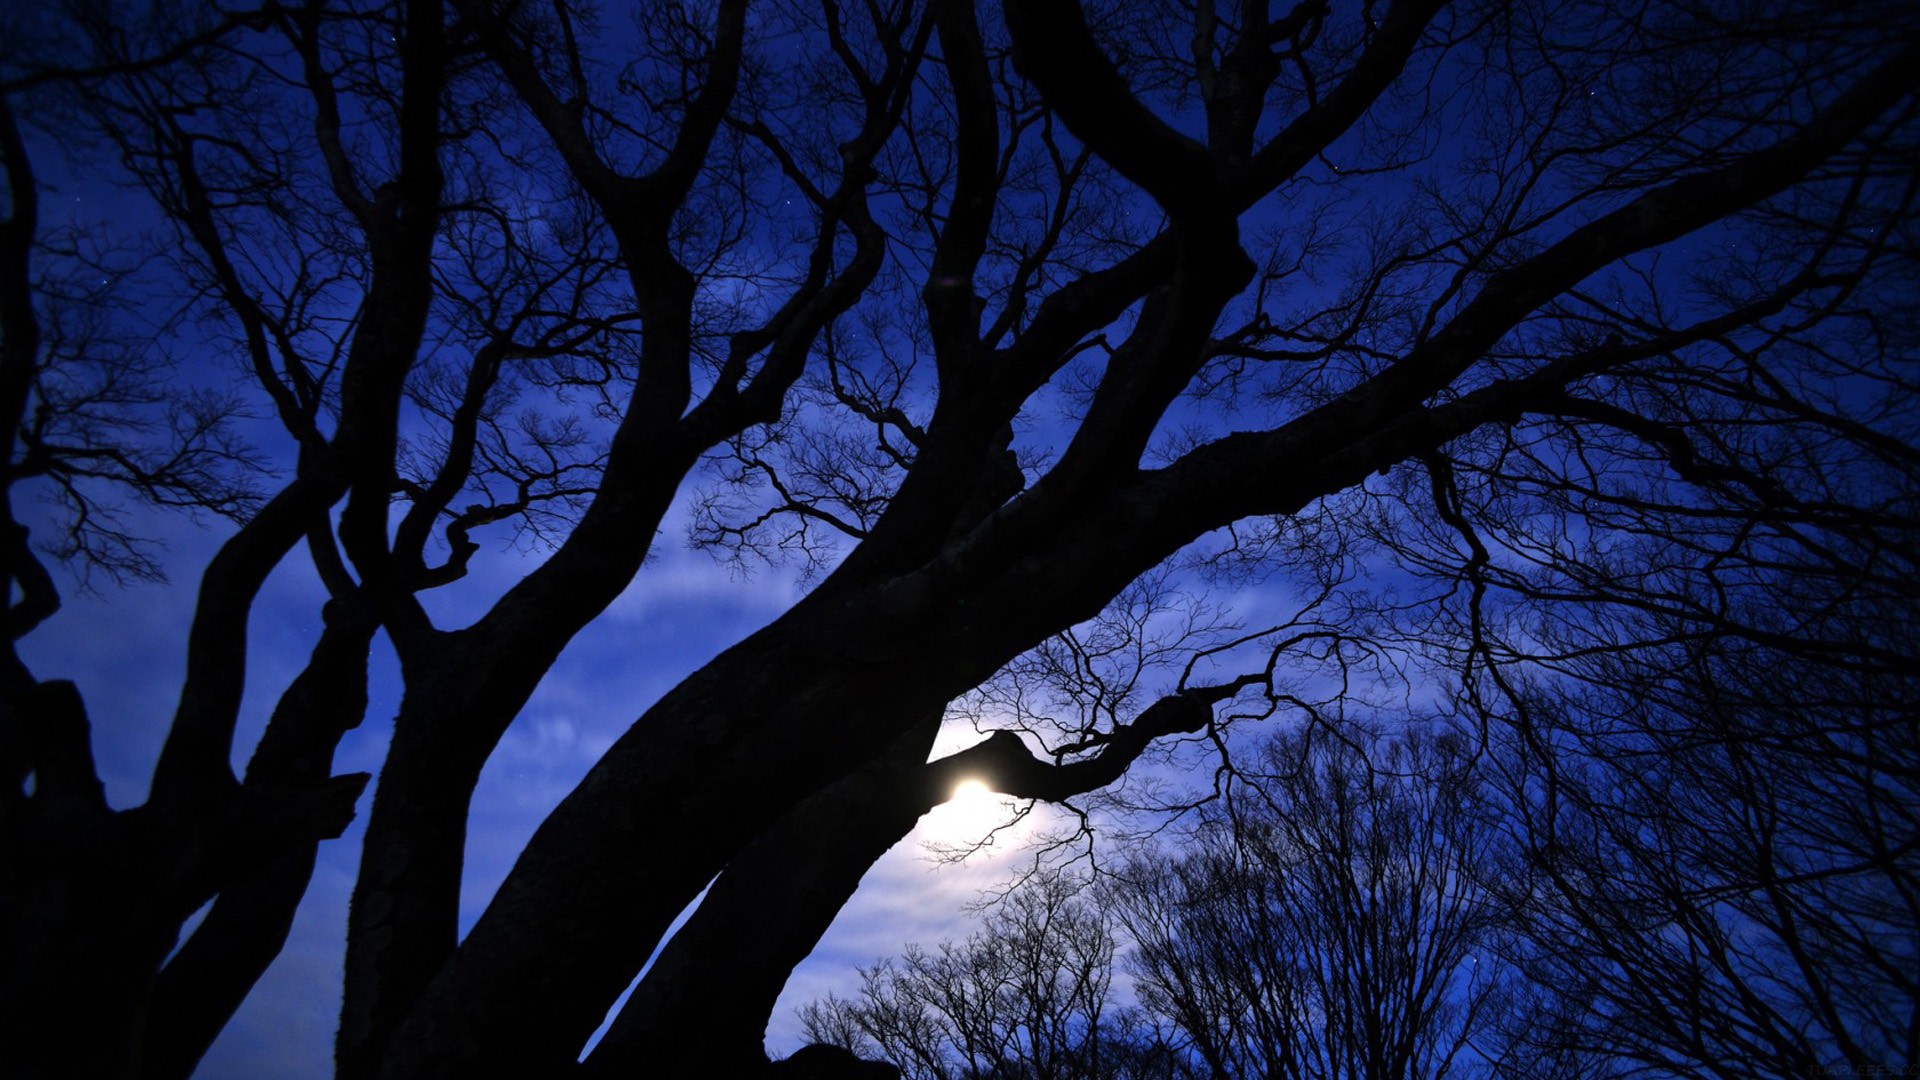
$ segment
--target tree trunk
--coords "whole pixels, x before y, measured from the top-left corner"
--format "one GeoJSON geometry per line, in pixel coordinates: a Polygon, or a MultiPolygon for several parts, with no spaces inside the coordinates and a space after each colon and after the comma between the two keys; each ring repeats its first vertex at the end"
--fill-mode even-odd
{"type": "MultiPolygon", "coordinates": [[[[271,860],[223,887],[209,914],[158,976],[143,1051],[141,1080],[185,1080],[283,946],[317,859],[318,841],[312,841],[271,860]]],[[[362,721],[367,705],[367,657],[377,623],[368,611],[343,605],[328,609],[330,618],[307,666],[283,695],[247,771],[246,784],[252,788],[322,785],[331,776],[333,756],[342,737],[362,721]]]]}
{"type": "Polygon", "coordinates": [[[792,970],[811,952],[874,862],[908,833],[940,796],[930,796],[922,780],[941,716],[936,713],[916,726],[882,757],[808,799],[731,859],[688,920],[668,942],[585,1065],[587,1075],[596,1079],[643,1075],[666,1080],[691,1080],[746,1072],[747,1066],[765,1061],[762,1047],[766,1024],[792,970]]]}
{"type": "Polygon", "coordinates": [[[569,1064],[675,918],[741,849],[802,799],[871,758],[948,700],[911,664],[868,663],[834,649],[838,637],[810,600],[689,677],[641,718],[543,824],[487,910],[393,1039],[379,1076],[472,1076],[475,1068],[535,1073],[569,1064]]]}

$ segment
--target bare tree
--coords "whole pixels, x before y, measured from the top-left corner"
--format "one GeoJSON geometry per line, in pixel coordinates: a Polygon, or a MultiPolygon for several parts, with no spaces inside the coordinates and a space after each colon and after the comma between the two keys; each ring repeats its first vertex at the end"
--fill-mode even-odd
{"type": "Polygon", "coordinates": [[[1156,1076],[1323,1078],[1346,1076],[1554,1075],[1540,1064],[1541,1045],[1509,1045],[1515,1028],[1552,1024],[1558,1014],[1530,1003],[1513,962],[1516,925],[1501,892],[1517,875],[1497,804],[1489,799],[1468,741],[1456,735],[1375,738],[1360,731],[1311,729],[1273,739],[1240,765],[1239,779],[1180,841],[1136,845],[1127,861],[1077,898],[1057,874],[1026,879],[988,908],[973,936],[932,953],[915,947],[866,971],[858,998],[815,1001],[801,1011],[809,1038],[900,1062],[911,1077],[1156,1076]],[[1122,954],[1137,1007],[1122,1009],[1107,1000],[1122,954]],[[1120,1020],[1093,1053],[1103,1014],[1120,1020]],[[1090,1048],[1062,1051],[1061,1033],[1073,1034],[1090,1048]]]}
{"type": "MultiPolygon", "coordinates": [[[[1229,5],[653,2],[635,20],[562,2],[312,0],[239,9],[78,4],[7,13],[0,293],[7,494],[64,489],[75,526],[38,551],[14,503],[4,524],[10,642],[57,610],[59,557],[126,559],[94,509],[105,485],[239,519],[201,575],[176,712],[141,806],[108,806],[91,762],[87,706],[75,687],[5,658],[2,1043],[18,1075],[184,1076],[279,948],[322,841],[341,832],[368,777],[333,775],[333,750],[366,711],[369,650],[391,647],[405,683],[359,859],[336,1061],[343,1078],[563,1074],[684,909],[707,891],[583,1071],[644,1059],[658,1076],[705,1075],[712,1046],[750,1065],[784,972],[811,947],[870,862],[975,765],[1006,792],[1064,800],[1113,783],[1159,740],[1231,747],[1222,720],[1301,706],[1277,640],[1257,643],[1275,663],[1093,709],[1043,755],[1011,730],[942,763],[925,760],[945,708],[1166,563],[1294,583],[1309,597],[1387,529],[1418,586],[1383,605],[1410,671],[1436,673],[1522,731],[1493,675],[1539,654],[1489,630],[1498,567],[1622,528],[1674,538],[1665,554],[1710,576],[1734,563],[1695,529],[1697,496],[1622,499],[1620,477],[1778,507],[1795,537],[1848,534],[1864,548],[1808,546],[1827,580],[1868,549],[1871,582],[1911,572],[1910,547],[1873,548],[1912,508],[1848,468],[1911,469],[1911,224],[1920,33],[1911,4],[1497,4],[1229,5]],[[479,773],[562,649],[637,578],[678,497],[702,491],[693,539],[744,559],[798,556],[815,575],[804,599],[653,702],[543,824],[470,934],[456,932],[466,826],[479,773]],[[193,402],[139,427],[158,355],[130,347],[68,359],[93,298],[58,288],[79,257],[41,217],[33,160],[49,127],[97,135],[104,169],[140,188],[169,232],[143,269],[278,426],[272,481],[246,481],[226,402],[193,402]],[[321,632],[241,776],[232,767],[251,613],[267,577],[302,547],[329,593],[321,632]],[[1489,545],[1517,499],[1562,495],[1561,533],[1489,545]],[[488,530],[532,543],[503,593],[470,579],[488,530]],[[450,626],[426,593],[466,587],[478,616],[450,626]],[[789,919],[746,915],[773,880],[789,919]],[[175,952],[185,919],[214,906],[175,952]]],[[[1877,636],[1828,656],[1905,659],[1877,636]]],[[[1688,603],[1639,587],[1641,608],[1698,615],[1688,603]]],[[[1606,565],[1604,544],[1565,563],[1606,565]]]]}
{"type": "Polygon", "coordinates": [[[1692,635],[1649,655],[1592,657],[1580,661],[1581,682],[1528,693],[1526,738],[1507,749],[1505,772],[1531,869],[1505,884],[1523,918],[1522,955],[1533,980],[1554,991],[1552,1018],[1531,1040],[1541,1050],[1604,1056],[1672,1076],[1778,1076],[1911,1071],[1920,1054],[1911,1023],[1920,993],[1913,977],[1917,840],[1911,675],[1835,669],[1728,635],[1692,635]]]}
{"type": "Polygon", "coordinates": [[[1120,871],[1112,891],[1135,945],[1127,960],[1143,1007],[1173,1027],[1212,1075],[1226,1077],[1436,1077],[1482,1068],[1509,988],[1500,948],[1510,928],[1491,891],[1506,875],[1470,758],[1459,740],[1417,737],[1359,742],[1310,730],[1269,744],[1258,786],[1237,789],[1177,851],[1151,850],[1120,871]]]}
{"type": "Polygon", "coordinates": [[[1119,1057],[1126,1038],[1108,1030],[1117,1018],[1112,985],[1117,934],[1112,920],[1085,893],[1086,883],[1055,874],[1032,878],[988,910],[979,928],[964,943],[944,942],[932,952],[910,945],[903,955],[863,971],[859,996],[851,1001],[830,997],[803,1007],[802,1019],[809,1038],[892,1059],[914,1080],[977,1080],[1083,1080],[1114,1075],[1109,1057],[1119,1057]]]}

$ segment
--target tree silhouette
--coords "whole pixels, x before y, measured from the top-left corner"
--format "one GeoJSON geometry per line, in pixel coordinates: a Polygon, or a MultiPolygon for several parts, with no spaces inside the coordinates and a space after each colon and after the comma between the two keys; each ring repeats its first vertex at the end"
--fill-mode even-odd
{"type": "Polygon", "coordinates": [[[1288,737],[1266,747],[1260,786],[1235,793],[1179,857],[1151,850],[1120,872],[1116,896],[1135,945],[1128,963],[1143,1005],[1179,1033],[1207,1075],[1226,1077],[1443,1076],[1474,1069],[1476,1055],[1499,1056],[1492,1029],[1509,985],[1500,953],[1508,922],[1487,896],[1488,883],[1507,876],[1462,745],[1448,739],[1364,740],[1288,737]]]}
{"type": "Polygon", "coordinates": [[[1121,1075],[1129,1041],[1112,994],[1118,929],[1085,892],[1084,884],[1056,874],[1034,878],[985,915],[981,928],[963,943],[946,942],[932,952],[912,946],[900,957],[863,970],[860,994],[850,1001],[831,996],[803,1007],[808,1036],[820,1042],[897,1062],[911,1080],[951,1080],[974,1077],[1045,1080],[1121,1075]]]}
{"type": "MultiPolygon", "coordinates": [[[[1378,670],[1415,683],[1542,755],[1552,741],[1524,706],[1577,657],[1714,638],[1784,648],[1822,669],[1883,672],[1862,690],[1911,750],[1910,626],[1891,617],[1835,644],[1818,615],[1913,579],[1913,198],[1920,31],[1911,4],[1575,3],[1157,4],[666,1],[596,12],[565,2],[304,2],[256,7],[49,5],[7,13],[0,121],[8,193],[0,239],[7,624],[16,643],[59,610],[56,561],[139,575],[156,568],[125,513],[144,501],[236,522],[201,573],[177,706],[144,803],[108,806],[92,760],[86,702],[9,651],[4,666],[4,1001],[0,1030],[15,1076],[185,1076],[281,946],[323,842],[343,831],[369,777],[332,774],[335,748],[367,711],[370,653],[390,648],[405,685],[367,820],[348,932],[336,1069],[345,1078],[567,1073],[608,1010],[664,941],[666,948],[580,1072],[688,1076],[754,1068],[773,998],[875,859],[966,772],[1018,796],[1067,802],[1118,783],[1144,755],[1215,753],[1211,777],[1231,777],[1235,732],[1260,716],[1337,712],[1378,670]],[[539,829],[471,932],[457,933],[464,842],[480,770],[567,644],[637,578],[679,499],[693,499],[692,540],[735,560],[796,559],[812,577],[805,596],[650,704],[539,829]],[[1199,620],[1177,677],[1115,683],[1083,633],[1135,582],[1156,573],[1289,595],[1298,616],[1199,620]],[[252,611],[276,566],[307,559],[329,594],[305,667],[284,687],[243,776],[232,767],[252,611]],[[41,205],[35,163],[79,132],[162,223],[156,248],[119,261],[57,227],[41,205]],[[929,764],[941,716],[1026,669],[1066,675],[1074,710],[980,709],[1007,733],[929,764]],[[240,398],[172,393],[167,362],[220,358],[244,377],[240,398]],[[91,284],[103,266],[137,279],[170,330],[144,333],[91,284]],[[1776,581],[1796,604],[1786,617],[1744,603],[1776,581]],[[508,537],[533,554],[500,560],[484,538],[508,537]]],[[[1913,857],[1899,826],[1875,818],[1886,861],[1913,857]]]]}

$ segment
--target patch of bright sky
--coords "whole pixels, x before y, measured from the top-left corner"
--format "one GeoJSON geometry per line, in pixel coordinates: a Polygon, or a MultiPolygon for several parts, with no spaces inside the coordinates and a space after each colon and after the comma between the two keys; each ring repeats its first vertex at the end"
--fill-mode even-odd
{"type": "MultiPolygon", "coordinates": [[[[857,969],[896,954],[908,943],[928,944],[964,937],[972,924],[962,913],[966,906],[1028,864],[1024,840],[1052,825],[1055,814],[1042,804],[1031,817],[1002,832],[993,844],[959,862],[935,856],[935,851],[984,839],[1010,815],[1013,802],[991,793],[961,791],[956,799],[934,810],[867,872],[859,889],[808,958],[794,970],[774,1010],[768,1029],[768,1052],[786,1054],[803,1043],[798,1008],[831,992],[842,998],[851,997],[858,987],[857,969]]],[[[973,740],[963,736],[955,739],[956,746],[973,740]]]]}

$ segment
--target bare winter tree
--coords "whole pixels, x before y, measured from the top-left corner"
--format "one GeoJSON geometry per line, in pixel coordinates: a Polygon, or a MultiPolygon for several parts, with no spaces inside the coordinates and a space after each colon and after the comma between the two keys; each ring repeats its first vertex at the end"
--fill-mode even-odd
{"type": "Polygon", "coordinates": [[[1436,1077],[1481,1073],[1488,1058],[1500,1056],[1494,1020],[1512,1006],[1502,950],[1510,925],[1490,886],[1504,876],[1501,855],[1466,749],[1453,739],[1363,740],[1311,730],[1268,745],[1260,786],[1239,789],[1207,820],[1184,854],[1156,849],[1126,867],[1112,891],[1135,946],[1127,960],[1143,1007],[1184,1036],[1180,1043],[1215,1077],[1322,1078],[1342,1076],[1436,1077]]]}
{"type": "MultiPolygon", "coordinates": [[[[1370,551],[1397,551],[1406,588],[1380,577],[1374,624],[1409,670],[1486,707],[1487,731],[1529,731],[1519,666],[1552,658],[1541,635],[1499,631],[1500,576],[1524,565],[1596,569],[1577,589],[1531,584],[1563,614],[1631,597],[1643,611],[1761,641],[1796,634],[1656,577],[1860,572],[1863,586],[1911,575],[1913,237],[1920,19],[1906,2],[1204,4],[671,2],[596,11],[565,2],[306,0],[252,7],[53,5],[6,11],[0,295],[7,625],[15,643],[59,609],[58,560],[140,571],[138,536],[104,509],[183,505],[236,522],[201,574],[178,703],[144,803],[108,806],[92,761],[86,700],[5,654],[1,1037],[14,1076],[185,1076],[280,947],[322,844],[345,828],[368,777],[332,774],[334,749],[367,710],[370,651],[391,648],[405,684],[367,821],[351,915],[336,1069],[341,1077],[748,1074],[777,991],[878,856],[967,769],[1020,796],[1065,800],[1115,783],[1156,743],[1229,747],[1228,718],[1311,706],[1286,664],[1360,626],[1251,638],[1161,700],[1152,691],[928,764],[942,712],[1005,666],[1086,621],[1156,567],[1317,596],[1370,551]],[[456,932],[467,824],[482,767],[567,644],[637,578],[677,499],[695,494],[694,540],[737,559],[798,558],[814,576],[806,596],[650,705],[539,829],[471,932],[456,932]],[[76,272],[108,258],[64,237],[40,206],[38,168],[79,131],[102,149],[90,164],[144,193],[164,242],[132,263],[180,336],[127,333],[76,272]],[[325,624],[242,773],[233,768],[251,613],[270,572],[297,557],[326,584],[325,624]],[[224,358],[247,382],[246,405],[153,392],[171,348],[224,358]],[[594,1053],[579,1061],[591,1033],[704,889],[594,1053]],[[536,554],[495,567],[481,536],[519,536],[536,554]],[[1651,571],[1614,536],[1668,537],[1651,571]],[[239,421],[272,423],[275,446],[247,449],[239,421]],[[23,509],[50,490],[65,508],[49,519],[23,509]]],[[[1823,658],[1895,666],[1909,651],[1877,631],[1823,658]]],[[[1627,625],[1588,651],[1649,642],[1627,625]]]]}
{"type": "Polygon", "coordinates": [[[1120,1012],[1112,991],[1119,934],[1113,920],[1089,896],[1084,884],[1056,874],[1032,879],[988,912],[979,929],[962,943],[945,942],[932,951],[912,946],[900,957],[864,970],[858,996],[845,1000],[832,996],[803,1008],[809,1037],[894,1061],[914,1080],[955,1080],[978,1077],[1066,1080],[1125,1075],[1116,1069],[1125,1056],[1128,1033],[1116,1030],[1120,1012]]]}
{"type": "MultiPolygon", "coordinates": [[[[1469,742],[1455,733],[1375,736],[1355,727],[1312,727],[1272,739],[1240,762],[1240,779],[1178,840],[1132,845],[1130,857],[1075,893],[1059,875],[1037,875],[988,907],[974,936],[931,952],[915,947],[866,971],[857,998],[827,997],[800,1010],[810,1038],[898,1061],[909,1076],[930,1080],[954,1077],[1258,1077],[1309,1080],[1338,1077],[1551,1076],[1552,1047],[1512,1039],[1514,1031],[1558,1026],[1529,1000],[1513,959],[1519,923],[1507,907],[1506,884],[1520,876],[1469,742]]],[[[1556,1011],[1576,995],[1555,996],[1556,1011]]]]}
{"type": "Polygon", "coordinates": [[[1733,628],[1673,633],[1665,648],[1571,658],[1577,679],[1524,692],[1513,703],[1526,714],[1500,758],[1515,814],[1510,824],[1531,866],[1502,885],[1520,919],[1523,962],[1553,1008],[1529,1041],[1535,1053],[1574,1053],[1678,1076],[1771,1076],[1912,1071],[1920,1053],[1911,1021],[1920,990],[1911,974],[1916,954],[1914,898],[1920,890],[1911,664],[1894,671],[1859,656],[1840,666],[1811,659],[1802,649],[1875,649],[1874,639],[1911,642],[1911,600],[1891,609],[1871,585],[1790,616],[1817,625],[1782,649],[1755,642],[1733,628]],[[1882,619],[1855,621],[1877,606],[1882,619]]]}

